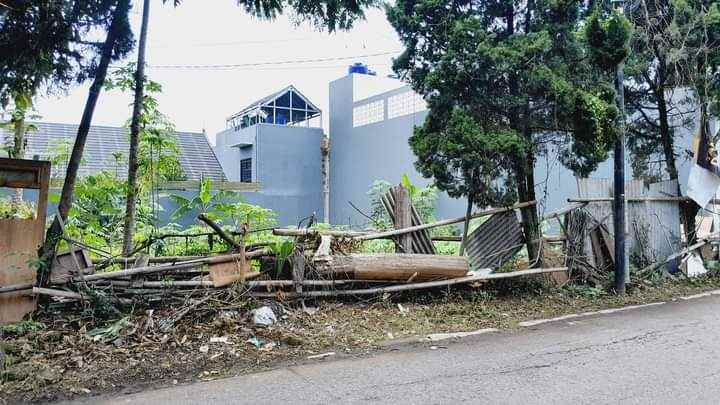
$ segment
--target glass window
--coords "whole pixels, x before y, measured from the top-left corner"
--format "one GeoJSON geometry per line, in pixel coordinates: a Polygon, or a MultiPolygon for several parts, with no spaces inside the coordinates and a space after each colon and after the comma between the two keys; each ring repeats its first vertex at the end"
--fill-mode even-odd
{"type": "Polygon", "coordinates": [[[290,93],[292,92],[286,92],[286,93],[282,95],[282,96],[275,100],[277,108],[278,107],[284,107],[289,108],[290,106],[290,93]]]}
{"type": "Polygon", "coordinates": [[[261,115],[262,121],[260,122],[267,123],[274,123],[274,109],[271,107],[262,107],[261,110],[262,111],[261,115]]]}
{"type": "Polygon", "coordinates": [[[288,124],[291,121],[290,116],[290,109],[282,108],[277,108],[276,111],[275,123],[277,124],[284,125],[288,124]]]}
{"type": "Polygon", "coordinates": [[[252,159],[250,158],[240,160],[240,181],[248,183],[252,182],[252,159]]]}
{"type": "Polygon", "coordinates": [[[303,110],[292,110],[292,122],[298,122],[305,121],[306,117],[306,112],[303,110]]]}
{"type": "Polygon", "coordinates": [[[292,107],[295,108],[304,110],[308,107],[307,106],[305,102],[297,93],[293,92],[292,95],[292,107]]]}

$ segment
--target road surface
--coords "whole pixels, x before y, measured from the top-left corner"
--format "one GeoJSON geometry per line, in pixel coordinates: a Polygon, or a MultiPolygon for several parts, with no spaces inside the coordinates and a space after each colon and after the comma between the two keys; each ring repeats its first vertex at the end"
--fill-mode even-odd
{"type": "Polygon", "coordinates": [[[344,403],[437,404],[460,403],[543,404],[664,403],[673,404],[720,403],[720,296],[717,295],[620,312],[583,317],[456,340],[406,346],[368,358],[328,360],[261,373],[110,398],[88,398],[85,403],[157,404],[237,404],[292,403],[335,404],[344,403]]]}

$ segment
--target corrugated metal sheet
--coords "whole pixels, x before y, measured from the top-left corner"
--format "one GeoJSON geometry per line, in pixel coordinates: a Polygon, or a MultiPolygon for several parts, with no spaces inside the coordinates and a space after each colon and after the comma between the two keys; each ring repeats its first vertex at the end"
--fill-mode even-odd
{"type": "Polygon", "coordinates": [[[524,240],[521,226],[514,211],[508,211],[493,215],[470,234],[467,241],[466,252],[470,264],[471,270],[476,271],[489,268],[497,268],[514,256],[521,249],[524,240]]]}
{"type": "MultiPolygon", "coordinates": [[[[681,249],[680,212],[678,201],[627,201],[628,251],[631,259],[653,262],[675,253],[681,249]]],[[[626,197],[662,197],[677,196],[678,185],[676,180],[662,182],[646,185],[641,180],[634,180],[626,183],[626,197]]],[[[613,193],[612,181],[605,179],[578,179],[579,198],[612,197],[613,193]]],[[[594,202],[587,205],[586,209],[595,219],[605,225],[611,234],[614,235],[612,211],[612,204],[608,202],[594,202]]]]}
{"type": "MultiPolygon", "coordinates": [[[[412,240],[412,252],[408,253],[427,254],[436,254],[436,250],[428,230],[424,228],[424,230],[410,233],[412,240]]],[[[394,215],[395,199],[391,189],[386,192],[383,199],[383,204],[391,219],[394,223],[394,215]]],[[[423,222],[419,214],[413,205],[411,205],[411,216],[412,226],[422,225],[423,222]]]]}
{"type": "MultiPolygon", "coordinates": [[[[79,175],[83,176],[104,170],[113,172],[117,169],[122,172],[127,172],[126,159],[129,148],[128,133],[127,128],[121,127],[92,126],[88,135],[84,153],[83,162],[80,167],[79,175]],[[125,157],[125,162],[117,166],[113,156],[114,152],[121,152],[125,157]]],[[[177,145],[180,151],[179,161],[188,180],[200,180],[203,176],[214,181],[224,181],[225,177],[221,167],[205,135],[201,133],[176,132],[177,145]]],[[[30,159],[36,154],[42,159],[46,159],[56,152],[52,150],[65,142],[69,142],[71,147],[77,133],[78,125],[37,122],[32,122],[38,130],[31,131],[27,137],[26,158],[30,159]]],[[[52,168],[53,176],[62,176],[66,169],[65,165],[57,165],[52,168]]],[[[0,139],[6,139],[13,135],[5,129],[0,129],[0,139]]]]}

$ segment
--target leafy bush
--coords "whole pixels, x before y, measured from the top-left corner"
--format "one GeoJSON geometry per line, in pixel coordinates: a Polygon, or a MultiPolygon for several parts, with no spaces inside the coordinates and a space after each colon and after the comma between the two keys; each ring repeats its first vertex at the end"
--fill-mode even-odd
{"type": "Polygon", "coordinates": [[[34,219],[36,210],[34,204],[30,202],[20,201],[14,201],[10,198],[2,198],[0,201],[0,219],[34,219]]]}

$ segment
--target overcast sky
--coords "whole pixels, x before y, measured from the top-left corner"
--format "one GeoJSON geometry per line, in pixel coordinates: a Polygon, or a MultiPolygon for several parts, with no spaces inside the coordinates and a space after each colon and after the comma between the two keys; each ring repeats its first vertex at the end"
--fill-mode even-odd
{"type": "MultiPolygon", "coordinates": [[[[272,21],[263,21],[247,16],[234,0],[212,1],[187,0],[177,8],[152,0],[147,51],[148,77],[163,84],[163,94],[159,96],[160,108],[181,131],[206,131],[214,143],[214,135],[225,128],[225,118],[265,95],[292,84],[323,110],[327,118],[329,82],[346,74],[348,64],[356,61],[368,63],[381,76],[389,74],[392,57],[398,55],[402,47],[382,10],[368,11],[366,21],[360,22],[350,31],[331,34],[319,31],[306,22],[296,27],[289,14],[272,21]],[[246,65],[232,68],[202,67],[196,65],[239,65],[246,65]],[[302,62],[310,59],[337,59],[315,62],[302,62]],[[163,65],[185,66],[181,68],[162,68],[163,65]],[[384,55],[359,57],[379,53],[391,53],[384,55]]],[[[71,89],[65,96],[39,98],[36,105],[42,121],[79,124],[88,89],[89,83],[71,89]]],[[[92,124],[120,126],[126,122],[130,114],[131,95],[115,92],[102,92],[92,124]]],[[[139,33],[140,5],[136,5],[133,11],[134,33],[139,33]]],[[[136,60],[135,50],[127,60],[136,60]]]]}

